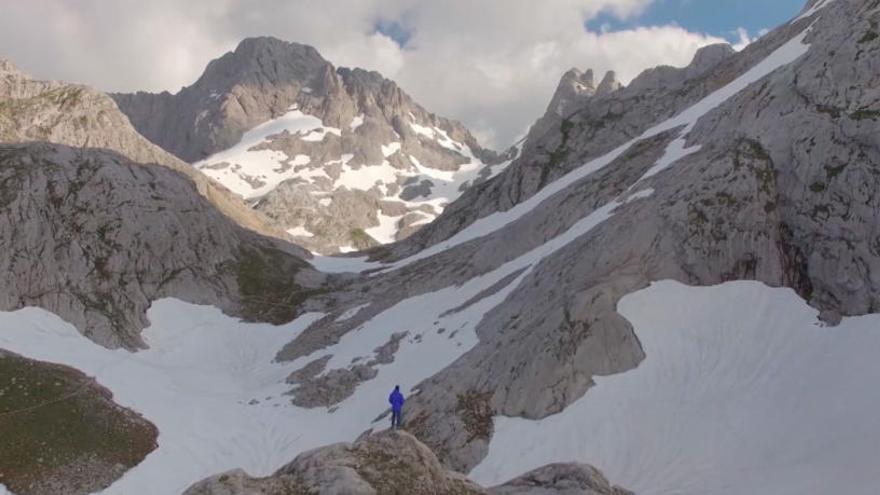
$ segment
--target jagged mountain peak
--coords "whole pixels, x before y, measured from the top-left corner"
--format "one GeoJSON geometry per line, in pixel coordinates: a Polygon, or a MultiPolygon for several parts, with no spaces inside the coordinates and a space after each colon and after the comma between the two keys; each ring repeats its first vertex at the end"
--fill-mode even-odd
{"type": "Polygon", "coordinates": [[[732,55],[736,54],[736,50],[728,43],[718,43],[705,46],[698,49],[688,67],[692,70],[698,72],[704,72],[713,68],[732,55]]]}
{"type": "Polygon", "coordinates": [[[17,68],[10,60],[0,57],[0,75],[5,75],[9,74],[16,75],[24,75],[24,73],[17,68]]]}
{"type": "Polygon", "coordinates": [[[303,57],[323,59],[318,51],[313,46],[296,42],[284,40],[271,36],[255,36],[242,39],[236,47],[233,53],[238,56],[250,56],[262,53],[271,54],[280,51],[284,51],[293,54],[297,54],[303,57]]]}
{"type": "Polygon", "coordinates": [[[628,88],[634,91],[644,92],[656,89],[668,88],[681,85],[685,81],[697,78],[710,72],[726,60],[737,53],[728,43],[719,43],[700,48],[695,54],[690,64],[684,67],[660,66],[649,69],[641,73],[629,84],[628,88]]]}
{"type": "Polygon", "coordinates": [[[425,110],[392,81],[377,72],[356,68],[336,68],[312,47],[267,37],[245,39],[236,49],[209,63],[199,81],[175,94],[118,94],[113,97],[142,134],[168,151],[192,163],[264,211],[298,243],[318,252],[363,249],[405,237],[437,216],[460,192],[500,171],[502,160],[494,151],[484,149],[463,125],[425,110]]]}
{"type": "Polygon", "coordinates": [[[388,82],[397,85],[377,71],[369,70],[358,68],[338,67],[337,71],[344,80],[354,83],[355,82],[366,85],[379,85],[388,82]]]}
{"type": "Polygon", "coordinates": [[[608,70],[596,90],[596,95],[604,95],[612,93],[622,88],[624,86],[617,80],[616,71],[608,70]]]}
{"type": "Polygon", "coordinates": [[[236,84],[282,85],[292,83],[304,83],[319,77],[330,65],[313,46],[285,41],[272,37],[250,37],[241,41],[235,49],[210,62],[201,77],[189,88],[213,91],[227,91],[236,84]]]}
{"type": "Polygon", "coordinates": [[[577,68],[572,68],[563,74],[561,82],[563,81],[567,83],[577,83],[588,88],[595,88],[594,70],[590,69],[583,71],[577,68]]]}
{"type": "MultiPolygon", "coordinates": [[[[598,89],[595,82],[594,72],[591,68],[585,71],[575,68],[573,68],[564,73],[560,81],[548,107],[546,114],[558,117],[564,117],[576,103],[584,98],[589,98],[596,94],[598,89]]],[[[602,88],[605,90],[611,88],[602,88]]]]}

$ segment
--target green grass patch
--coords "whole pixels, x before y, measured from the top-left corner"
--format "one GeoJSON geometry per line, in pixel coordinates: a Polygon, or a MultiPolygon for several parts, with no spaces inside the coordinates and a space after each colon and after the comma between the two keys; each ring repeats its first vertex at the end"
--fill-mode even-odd
{"type": "Polygon", "coordinates": [[[68,367],[31,360],[0,350],[0,482],[19,495],[39,495],[49,493],[81,494],[88,493],[106,487],[130,468],[142,461],[147,454],[156,448],[157,430],[153,425],[137,414],[114,403],[110,392],[80,372],[68,367]]]}
{"type": "Polygon", "coordinates": [[[478,438],[489,440],[491,437],[493,429],[493,420],[494,412],[490,404],[491,392],[479,392],[475,390],[469,390],[458,395],[457,400],[456,410],[470,436],[470,440],[478,438]]]}
{"type": "Polygon", "coordinates": [[[324,289],[306,289],[295,282],[296,274],[305,266],[305,262],[280,251],[269,249],[244,249],[239,254],[236,269],[236,275],[242,302],[242,315],[246,320],[266,322],[274,324],[283,324],[291,321],[301,314],[301,305],[307,298],[324,293],[324,289]]]}
{"type": "Polygon", "coordinates": [[[368,249],[377,245],[377,242],[362,229],[360,228],[354,228],[349,233],[349,237],[353,247],[359,250],[363,250],[368,249]]]}
{"type": "Polygon", "coordinates": [[[877,39],[880,35],[876,31],[870,30],[864,33],[864,34],[858,41],[859,44],[869,43],[877,39]]]}
{"type": "Polygon", "coordinates": [[[863,120],[876,120],[880,119],[880,111],[874,110],[863,109],[859,109],[849,115],[854,120],[860,121],[863,120]]]}

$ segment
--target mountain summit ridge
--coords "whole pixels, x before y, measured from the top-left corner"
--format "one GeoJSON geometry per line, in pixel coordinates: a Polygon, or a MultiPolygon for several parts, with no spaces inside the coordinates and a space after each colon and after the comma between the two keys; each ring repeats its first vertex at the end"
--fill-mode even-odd
{"type": "Polygon", "coordinates": [[[165,149],[190,162],[246,199],[274,220],[276,227],[289,232],[297,244],[321,253],[364,249],[404,238],[440,214],[445,205],[457,198],[463,190],[499,172],[509,157],[483,148],[462,124],[430,113],[411,99],[397,84],[374,71],[334,67],[311,46],[265,37],[243,39],[236,49],[210,62],[200,79],[175,94],[113,94],[114,99],[140,132],[165,149]]]}

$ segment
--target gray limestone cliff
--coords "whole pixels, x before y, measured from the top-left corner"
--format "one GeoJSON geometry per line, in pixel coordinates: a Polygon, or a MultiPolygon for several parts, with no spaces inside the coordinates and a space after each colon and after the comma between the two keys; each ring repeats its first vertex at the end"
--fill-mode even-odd
{"type": "Polygon", "coordinates": [[[15,68],[11,62],[0,59],[0,143],[50,142],[77,147],[102,148],[116,151],[139,163],[155,163],[183,173],[195,183],[200,193],[225,214],[240,224],[254,231],[280,238],[287,238],[283,232],[270,226],[268,221],[221,185],[160,148],[140,135],[110,97],[87,86],[57,81],[37,80],[15,68]]]}
{"type": "Polygon", "coordinates": [[[321,285],[323,277],[308,266],[297,249],[249,231],[229,220],[198,193],[195,184],[185,176],[166,167],[137,164],[119,153],[107,150],[38,142],[0,146],[0,309],[7,311],[27,306],[43,307],[76,326],[83,334],[103,346],[135,349],[144,345],[138,333],[148,324],[145,314],[152,301],[168,296],[195,303],[215,305],[230,313],[256,320],[286,322],[299,314],[301,298],[321,285]]]}
{"type": "MultiPolygon", "coordinates": [[[[880,225],[880,96],[876,76],[880,62],[880,4],[865,0],[835,0],[819,10],[780,27],[738,53],[720,45],[702,49],[687,68],[662,67],[645,72],[624,89],[583,98],[559,124],[530,132],[521,154],[504,173],[466,192],[440,218],[405,241],[373,250],[372,259],[391,263],[447,241],[479,219],[523,204],[565,175],[607,155],[607,163],[521,209],[506,223],[400,267],[350,279],[347,289],[332,295],[344,308],[370,301],[371,305],[349,321],[320,320],[279,353],[280,359],[294,359],[333,343],[375,315],[408,298],[462,285],[549,245],[554,249],[522,270],[513,273],[475,299],[485,299],[525,272],[524,278],[476,326],[478,343],[448,367],[416,386],[420,393],[412,399],[408,428],[435,451],[446,466],[467,473],[486,453],[496,414],[538,419],[561,411],[590,390],[595,377],[624,372],[637,366],[645,356],[630,324],[615,311],[620,298],[657,280],[671,279],[694,285],[711,285],[731,280],[758,280],[775,287],[789,287],[822,312],[822,318],[832,323],[842,316],[872,313],[880,309],[880,254],[876,225],[880,225]],[[804,54],[740,88],[697,119],[685,135],[682,126],[647,135],[645,131],[682,112],[746,74],[783,46],[796,50],[803,36],[804,54]],[[584,218],[612,207],[610,215],[588,231],[567,237],[584,218]],[[665,156],[678,158],[659,170],[665,156]],[[681,138],[688,153],[676,153],[681,138]]],[[[361,380],[357,364],[346,370],[325,370],[323,386],[334,385],[327,377],[361,380]]],[[[323,404],[328,406],[348,395],[344,393],[323,404]]],[[[292,393],[310,390],[300,384],[292,393]]]]}

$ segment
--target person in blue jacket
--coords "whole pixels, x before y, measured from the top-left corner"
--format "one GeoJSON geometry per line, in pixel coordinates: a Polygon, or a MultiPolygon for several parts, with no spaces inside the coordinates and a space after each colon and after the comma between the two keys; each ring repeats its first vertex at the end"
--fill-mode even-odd
{"type": "Polygon", "coordinates": [[[405,399],[403,395],[400,391],[399,385],[396,385],[389,397],[389,402],[392,408],[392,417],[391,415],[392,428],[399,428],[401,425],[401,414],[402,408],[405,402],[405,399]]]}

